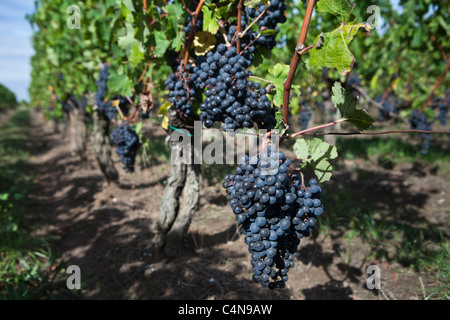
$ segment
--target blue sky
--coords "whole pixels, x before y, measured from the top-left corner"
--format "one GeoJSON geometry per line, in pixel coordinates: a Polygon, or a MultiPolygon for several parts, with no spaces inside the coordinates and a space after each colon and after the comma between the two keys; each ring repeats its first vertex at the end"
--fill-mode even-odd
{"type": "MultiPolygon", "coordinates": [[[[30,82],[30,71],[31,73],[30,59],[34,52],[31,43],[32,28],[25,18],[25,14],[31,14],[34,10],[34,0],[0,0],[0,82],[14,92],[19,100],[29,100],[28,89],[30,82]]],[[[392,0],[392,3],[398,4],[399,0],[392,0]]]]}
{"type": "Polygon", "coordinates": [[[28,100],[28,87],[30,83],[30,71],[31,73],[30,59],[34,52],[31,43],[32,30],[29,22],[25,19],[25,15],[34,11],[34,0],[0,0],[0,82],[16,94],[18,101],[23,99],[28,100]]]}

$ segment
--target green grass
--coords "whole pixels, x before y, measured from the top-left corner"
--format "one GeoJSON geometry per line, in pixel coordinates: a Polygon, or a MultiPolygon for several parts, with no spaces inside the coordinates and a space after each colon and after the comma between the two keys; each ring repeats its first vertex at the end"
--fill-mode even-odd
{"type": "Polygon", "coordinates": [[[340,154],[349,159],[362,158],[367,159],[372,157],[381,156],[388,157],[391,161],[398,162],[413,162],[421,159],[424,163],[439,164],[445,164],[450,162],[450,144],[448,142],[442,142],[436,138],[433,139],[428,154],[424,155],[420,154],[420,144],[414,143],[420,141],[412,138],[407,141],[394,137],[374,137],[367,139],[362,139],[357,137],[353,138],[346,138],[338,137],[336,144],[340,154]]]}
{"type": "Polygon", "coordinates": [[[45,240],[32,236],[33,229],[27,223],[25,215],[27,211],[26,200],[33,177],[26,167],[27,160],[30,156],[30,143],[29,139],[31,131],[29,110],[19,109],[0,128],[0,299],[33,299],[54,298],[53,291],[53,284],[62,269],[62,264],[57,264],[56,259],[45,240]]]}
{"type": "MultiPolygon", "coordinates": [[[[318,220],[318,233],[326,237],[339,237],[347,241],[357,243],[362,242],[369,245],[368,255],[373,258],[391,263],[397,262],[405,268],[418,273],[422,272],[435,279],[432,289],[426,289],[426,299],[437,299],[448,300],[450,296],[450,246],[446,227],[431,229],[426,221],[418,225],[412,225],[404,219],[393,218],[398,216],[397,212],[384,212],[368,207],[355,207],[350,195],[344,187],[335,187],[331,190],[327,190],[325,185],[323,201],[333,214],[318,220]]],[[[342,253],[342,258],[345,259],[345,253],[342,253]]]]}

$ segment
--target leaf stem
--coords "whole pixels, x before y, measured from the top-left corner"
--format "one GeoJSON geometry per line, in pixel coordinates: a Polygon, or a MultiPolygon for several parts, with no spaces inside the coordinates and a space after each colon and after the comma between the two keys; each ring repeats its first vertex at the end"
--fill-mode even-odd
{"type": "Polygon", "coordinates": [[[345,117],[340,119],[326,124],[325,124],[310,128],[300,131],[288,136],[286,139],[288,140],[300,135],[304,134],[321,129],[328,127],[330,127],[342,122],[346,121],[345,117]]]}
{"type": "Polygon", "coordinates": [[[433,87],[427,99],[427,100],[421,109],[422,112],[429,106],[431,105],[432,101],[434,95],[436,90],[439,88],[442,83],[446,78],[450,67],[450,58],[446,60],[446,67],[444,73],[437,81],[433,87]]]}
{"type": "Polygon", "coordinates": [[[262,78],[255,76],[251,75],[253,76],[250,76],[247,78],[251,78],[259,80],[270,83],[274,83],[272,81],[262,78]]]}

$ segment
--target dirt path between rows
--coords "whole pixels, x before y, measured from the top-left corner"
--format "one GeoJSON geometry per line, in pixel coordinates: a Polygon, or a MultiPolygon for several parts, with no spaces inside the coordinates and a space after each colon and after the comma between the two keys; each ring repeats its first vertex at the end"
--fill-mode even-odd
{"type": "MultiPolygon", "coordinates": [[[[92,153],[89,149],[86,164],[70,154],[69,144],[47,126],[39,114],[33,114],[33,155],[30,165],[37,174],[31,193],[30,212],[39,226],[39,235],[50,237],[52,248],[67,264],[79,265],[82,275],[81,290],[75,294],[64,288],[65,283],[61,283],[62,299],[275,299],[423,299],[420,281],[426,285],[433,280],[425,274],[416,273],[394,261],[379,261],[373,251],[381,249],[355,239],[347,239],[338,231],[314,235],[302,241],[295,268],[290,271],[287,289],[271,291],[252,282],[248,251],[241,237],[237,234],[235,221],[220,186],[208,183],[206,178],[200,207],[193,220],[183,255],[170,260],[158,255],[152,244],[153,235],[150,226],[159,214],[159,207],[168,170],[167,164],[156,161],[146,170],[137,167],[135,174],[126,174],[116,162],[120,175],[121,187],[109,187],[105,185],[92,153]],[[366,284],[368,266],[374,264],[381,268],[382,290],[368,290],[366,284]]],[[[408,176],[401,172],[385,172],[376,179],[365,181],[356,180],[351,176],[353,162],[335,173],[336,181],[348,181],[348,185],[363,194],[390,199],[395,196],[400,205],[420,199],[415,217],[432,225],[447,223],[450,188],[445,176],[408,176]],[[432,181],[435,188],[444,192],[427,194],[426,184],[432,181]],[[434,214],[427,217],[423,210],[419,211],[419,206],[433,210],[434,214]]],[[[332,214],[333,208],[328,208],[328,214],[332,214]]]]}

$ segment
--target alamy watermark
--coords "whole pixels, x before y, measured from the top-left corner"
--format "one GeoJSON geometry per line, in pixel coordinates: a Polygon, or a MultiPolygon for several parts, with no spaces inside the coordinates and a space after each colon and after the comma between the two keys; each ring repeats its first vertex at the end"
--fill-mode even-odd
{"type": "Polygon", "coordinates": [[[379,266],[375,265],[371,265],[367,267],[366,272],[369,276],[366,280],[366,285],[369,290],[377,289],[377,290],[381,289],[381,270],[379,266]]]}
{"type": "Polygon", "coordinates": [[[81,10],[79,6],[75,5],[72,5],[67,8],[66,12],[70,15],[67,20],[66,24],[69,29],[80,29],[81,27],[81,10]]]}
{"type": "Polygon", "coordinates": [[[380,11],[381,13],[380,7],[375,5],[371,5],[367,8],[366,13],[371,14],[373,14],[368,18],[367,23],[370,27],[372,29],[381,29],[382,26],[381,19],[382,21],[381,16],[380,11]]]}
{"type": "MultiPolygon", "coordinates": [[[[265,151],[268,145],[268,133],[270,137],[271,150],[277,151],[279,147],[279,130],[272,130],[270,133],[266,130],[262,129],[258,131],[250,128],[224,131],[213,128],[204,130],[202,121],[195,121],[193,132],[179,128],[173,131],[169,138],[172,145],[171,162],[175,164],[233,164],[237,163],[242,164],[243,156],[248,156],[250,160],[249,164],[256,164],[258,154],[265,151]]],[[[270,169],[276,169],[271,166],[270,169]]]]}
{"type": "Polygon", "coordinates": [[[81,270],[79,266],[75,265],[70,265],[67,269],[66,273],[71,274],[66,281],[66,285],[69,290],[77,289],[78,291],[81,287],[81,270]]]}

